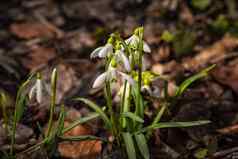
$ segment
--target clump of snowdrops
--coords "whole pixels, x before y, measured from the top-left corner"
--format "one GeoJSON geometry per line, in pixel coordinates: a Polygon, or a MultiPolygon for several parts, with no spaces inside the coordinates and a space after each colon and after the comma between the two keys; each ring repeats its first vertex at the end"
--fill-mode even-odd
{"type": "Polygon", "coordinates": [[[123,40],[118,33],[111,34],[105,45],[97,48],[91,53],[91,58],[97,58],[104,59],[105,63],[105,71],[97,77],[93,84],[92,88],[104,89],[106,102],[106,106],[102,107],[87,99],[83,98],[79,98],[75,99],[85,103],[96,112],[105,124],[105,128],[110,131],[114,138],[115,139],[113,143],[115,147],[122,149],[126,153],[128,158],[131,159],[141,158],[148,159],[150,158],[150,153],[148,143],[154,129],[174,127],[184,127],[195,126],[210,123],[206,120],[200,121],[176,122],[159,122],[166,109],[168,109],[170,105],[175,103],[176,99],[180,96],[190,84],[197,80],[206,76],[209,70],[211,70],[214,66],[207,68],[186,80],[178,87],[174,96],[169,96],[167,92],[167,81],[158,75],[144,69],[144,54],[152,52],[149,46],[143,39],[143,26],[135,29],[133,34],[128,39],[123,40]],[[152,122],[148,125],[144,125],[146,102],[142,94],[143,91],[147,91],[149,95],[151,92],[151,82],[157,78],[161,78],[165,83],[165,87],[163,91],[163,98],[161,95],[161,106],[152,122]],[[118,93],[120,97],[120,104],[118,105],[113,104],[112,85],[116,82],[121,83],[120,88],[118,93]]]}

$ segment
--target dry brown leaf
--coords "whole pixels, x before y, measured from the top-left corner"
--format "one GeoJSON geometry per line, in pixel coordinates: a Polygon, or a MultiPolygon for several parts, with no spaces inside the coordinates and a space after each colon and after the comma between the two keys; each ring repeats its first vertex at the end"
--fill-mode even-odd
{"type": "Polygon", "coordinates": [[[238,133],[238,124],[230,126],[220,129],[218,129],[217,132],[224,134],[238,133]]]}
{"type": "MultiPolygon", "coordinates": [[[[75,142],[77,141],[71,142],[63,142],[59,144],[58,149],[61,155],[64,157],[75,159],[96,159],[97,157],[100,153],[102,149],[101,141],[97,140],[87,140],[85,141],[81,141],[75,142]]],[[[66,133],[65,132],[65,136],[75,136],[86,135],[90,135],[92,134],[92,130],[88,127],[84,125],[78,125],[70,131],[66,133]]],[[[65,126],[69,125],[69,122],[65,122],[65,126]]]]}
{"type": "Polygon", "coordinates": [[[218,68],[214,70],[213,75],[213,77],[221,83],[228,86],[232,88],[234,92],[236,92],[237,95],[238,93],[238,63],[235,63],[237,64],[225,66],[219,67],[218,68]]]}
{"type": "Polygon", "coordinates": [[[180,19],[190,25],[192,25],[194,22],[194,17],[191,11],[185,3],[182,3],[181,7],[180,18],[180,19]]]}
{"type": "Polygon", "coordinates": [[[208,64],[212,63],[211,61],[218,58],[218,57],[223,56],[227,53],[234,49],[234,48],[238,47],[238,38],[230,36],[231,35],[227,34],[219,41],[218,41],[215,43],[210,47],[202,51],[197,55],[191,59],[192,58],[187,58],[182,64],[185,69],[193,70],[197,70],[207,65],[208,64]]]}
{"type": "Polygon", "coordinates": [[[39,46],[35,46],[31,48],[31,52],[28,54],[28,58],[22,58],[22,64],[27,68],[31,70],[33,70],[39,67],[40,65],[45,64],[50,60],[54,58],[56,56],[56,52],[54,48],[50,48],[39,46]]]}
{"type": "Polygon", "coordinates": [[[24,23],[15,23],[10,26],[10,31],[14,34],[20,38],[25,39],[30,39],[40,37],[45,37],[52,38],[54,36],[54,32],[49,28],[45,25],[41,23],[37,22],[26,22],[24,23]]]}

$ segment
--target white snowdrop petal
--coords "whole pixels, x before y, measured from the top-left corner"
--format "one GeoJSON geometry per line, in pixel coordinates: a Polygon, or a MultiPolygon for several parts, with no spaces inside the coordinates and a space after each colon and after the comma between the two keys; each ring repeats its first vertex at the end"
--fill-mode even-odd
{"type": "Polygon", "coordinates": [[[99,56],[99,54],[100,50],[104,47],[102,46],[97,48],[90,54],[90,58],[95,58],[99,56]]]}
{"type": "Polygon", "coordinates": [[[107,44],[99,51],[98,55],[100,58],[104,58],[109,54],[113,52],[113,48],[112,44],[107,44]]]}
{"type": "Polygon", "coordinates": [[[150,87],[146,85],[144,85],[144,87],[143,85],[141,89],[143,93],[144,92],[148,92],[151,96],[152,95],[152,91],[150,87]]]}
{"type": "Polygon", "coordinates": [[[94,82],[92,87],[94,88],[98,88],[104,85],[105,81],[107,77],[107,72],[103,72],[105,73],[100,74],[96,79],[94,82]]]}
{"type": "Polygon", "coordinates": [[[146,42],[143,42],[143,51],[147,53],[150,53],[151,51],[150,47],[149,46],[146,42]]]}
{"type": "Polygon", "coordinates": [[[120,71],[117,72],[121,75],[122,79],[128,81],[130,85],[134,85],[135,83],[134,79],[130,76],[122,72],[118,72],[120,71]]]}
{"type": "Polygon", "coordinates": [[[131,37],[126,40],[125,39],[125,43],[129,45],[133,45],[133,46],[138,44],[139,42],[139,37],[135,35],[132,35],[131,37]]]}
{"type": "Polygon", "coordinates": [[[42,90],[43,92],[42,87],[42,81],[39,79],[37,79],[36,84],[36,99],[38,103],[41,103],[42,101],[42,90]]]}
{"type": "Polygon", "coordinates": [[[117,73],[116,68],[112,67],[109,67],[107,72],[108,74],[107,75],[107,79],[105,80],[109,80],[108,81],[116,78],[116,71],[117,73]]]}
{"type": "Polygon", "coordinates": [[[129,61],[125,54],[121,51],[120,52],[120,57],[123,64],[127,72],[130,72],[131,70],[130,62],[129,61]]]}
{"type": "Polygon", "coordinates": [[[34,85],[30,90],[29,95],[29,99],[32,99],[36,92],[36,85],[34,85]]]}

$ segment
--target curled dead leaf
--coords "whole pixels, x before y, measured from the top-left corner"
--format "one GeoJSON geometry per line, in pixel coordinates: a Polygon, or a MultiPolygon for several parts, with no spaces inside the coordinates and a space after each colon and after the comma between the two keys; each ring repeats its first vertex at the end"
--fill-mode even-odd
{"type": "MultiPolygon", "coordinates": [[[[96,159],[97,157],[100,153],[102,149],[102,145],[101,141],[97,140],[87,140],[83,141],[63,142],[59,144],[58,149],[61,155],[64,157],[75,159],[96,159]]],[[[92,130],[88,127],[84,125],[79,125],[77,126],[68,132],[66,132],[64,136],[75,136],[86,135],[90,135],[92,134],[92,130]]],[[[69,125],[69,122],[65,122],[65,126],[69,125]]]]}
{"type": "Polygon", "coordinates": [[[40,37],[46,37],[50,38],[54,37],[54,32],[45,25],[41,23],[37,22],[26,22],[24,23],[15,23],[10,26],[10,31],[18,37],[24,39],[30,39],[40,37]]]}

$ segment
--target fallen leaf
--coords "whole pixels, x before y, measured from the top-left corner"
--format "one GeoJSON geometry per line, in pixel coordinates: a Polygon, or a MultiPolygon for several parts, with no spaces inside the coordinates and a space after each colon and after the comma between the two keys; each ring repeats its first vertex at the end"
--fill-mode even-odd
{"type": "Polygon", "coordinates": [[[197,70],[211,63],[211,61],[218,57],[223,56],[227,53],[231,51],[235,48],[238,47],[238,38],[234,37],[230,36],[232,35],[227,34],[220,40],[216,42],[210,47],[205,49],[192,58],[186,58],[182,64],[185,69],[190,70],[197,70]]]}
{"type": "Polygon", "coordinates": [[[238,133],[238,124],[237,124],[230,126],[220,129],[219,129],[216,131],[222,134],[225,134],[238,133]]]}
{"type": "Polygon", "coordinates": [[[216,69],[215,69],[213,73],[212,72],[214,78],[219,81],[219,82],[232,88],[233,91],[237,94],[238,94],[238,63],[237,63],[233,65],[230,65],[219,67],[216,69]]]}
{"type": "Polygon", "coordinates": [[[29,49],[32,49],[29,51],[31,51],[27,56],[27,58],[22,58],[22,65],[31,70],[33,70],[39,67],[40,65],[45,64],[52,59],[55,58],[56,54],[56,50],[53,48],[46,47],[40,46],[35,46],[29,49]]]}
{"type": "Polygon", "coordinates": [[[45,25],[41,23],[37,22],[27,22],[23,23],[15,23],[10,26],[10,31],[18,37],[24,39],[30,39],[40,37],[46,37],[50,38],[54,37],[54,32],[49,28],[45,25]]]}
{"type": "MultiPolygon", "coordinates": [[[[97,157],[100,153],[102,149],[102,145],[101,141],[97,140],[85,140],[87,141],[83,141],[63,142],[59,144],[58,149],[61,155],[64,157],[75,159],[96,159],[97,157]]],[[[92,134],[92,130],[88,127],[84,125],[79,125],[77,126],[68,132],[66,132],[64,136],[75,136],[86,135],[90,135],[92,134]]],[[[69,122],[65,122],[65,126],[69,125],[69,122]]]]}

